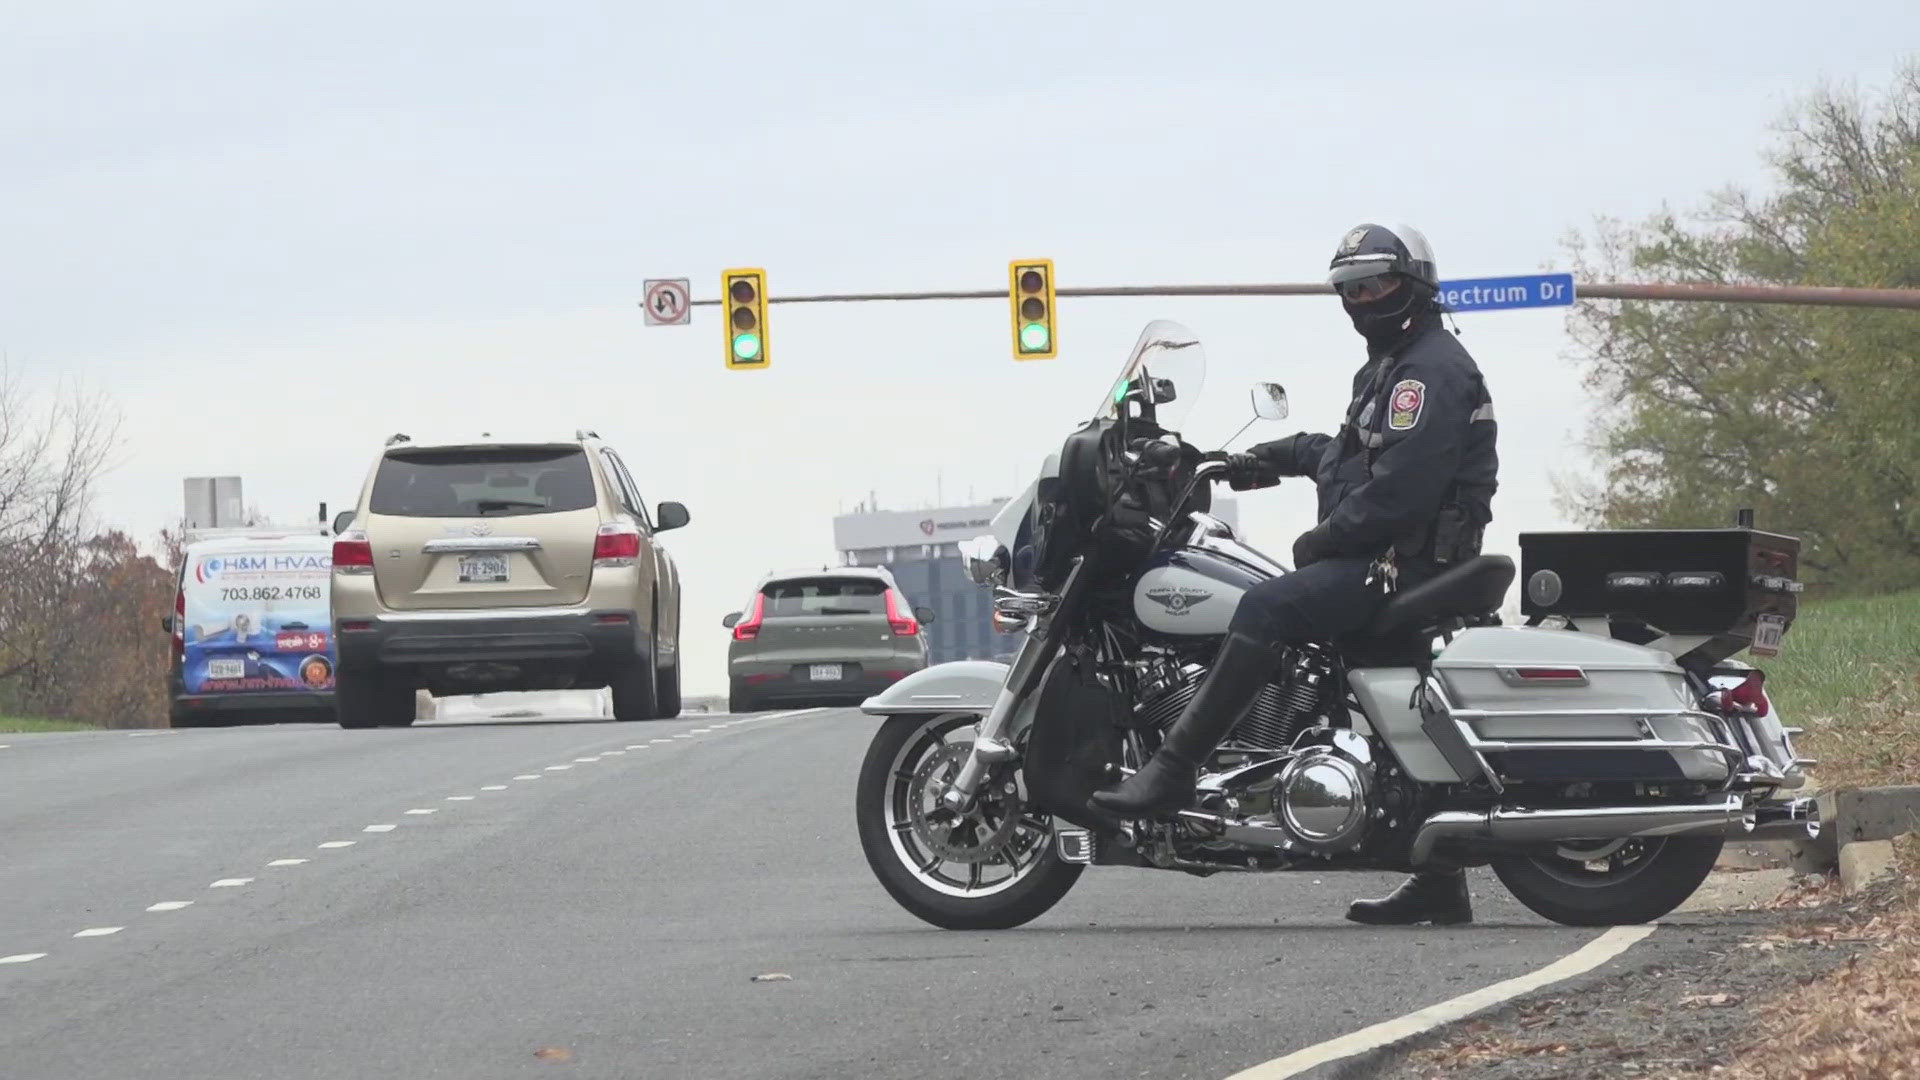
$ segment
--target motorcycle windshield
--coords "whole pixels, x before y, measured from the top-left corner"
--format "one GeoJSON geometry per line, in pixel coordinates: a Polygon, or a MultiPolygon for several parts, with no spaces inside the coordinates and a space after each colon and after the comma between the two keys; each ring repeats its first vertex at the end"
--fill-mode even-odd
{"type": "Polygon", "coordinates": [[[1117,378],[1108,387],[1094,418],[1116,418],[1129,396],[1137,390],[1146,406],[1151,408],[1153,420],[1164,430],[1179,431],[1204,389],[1207,364],[1204,349],[1195,333],[1178,322],[1158,319],[1145,327],[1117,378]]]}

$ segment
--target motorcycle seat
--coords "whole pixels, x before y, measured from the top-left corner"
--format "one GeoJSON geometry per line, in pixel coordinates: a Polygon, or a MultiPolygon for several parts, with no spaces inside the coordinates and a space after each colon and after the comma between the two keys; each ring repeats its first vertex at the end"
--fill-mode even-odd
{"type": "Polygon", "coordinates": [[[1513,560],[1503,555],[1480,555],[1425,582],[1397,593],[1372,620],[1364,632],[1369,638],[1380,639],[1415,631],[1444,629],[1455,623],[1497,612],[1516,574],[1513,560]]]}

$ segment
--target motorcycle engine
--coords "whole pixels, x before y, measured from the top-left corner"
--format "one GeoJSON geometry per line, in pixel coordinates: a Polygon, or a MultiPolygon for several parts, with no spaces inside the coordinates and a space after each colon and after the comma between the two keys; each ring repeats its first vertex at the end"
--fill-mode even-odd
{"type": "MultiPolygon", "coordinates": [[[[1289,749],[1301,731],[1326,712],[1332,683],[1332,660],[1316,645],[1287,650],[1276,678],[1265,687],[1249,712],[1230,732],[1222,746],[1235,749],[1277,752],[1289,749]]],[[[1140,676],[1135,714],[1138,726],[1164,730],[1178,719],[1197,692],[1209,669],[1199,664],[1181,664],[1168,657],[1149,663],[1140,676]]]]}

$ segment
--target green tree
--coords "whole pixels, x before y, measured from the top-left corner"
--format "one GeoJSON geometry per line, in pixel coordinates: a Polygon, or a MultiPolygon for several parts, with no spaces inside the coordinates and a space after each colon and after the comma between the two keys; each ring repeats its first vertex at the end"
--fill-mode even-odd
{"type": "MultiPolygon", "coordinates": [[[[1588,524],[1622,528],[1730,525],[1737,507],[1755,507],[1760,527],[1802,537],[1802,578],[1849,591],[1920,585],[1920,314],[1914,311],[1700,303],[1582,302],[1569,319],[1589,386],[1602,400],[1591,437],[1602,468],[1598,480],[1565,493],[1567,507],[1588,524]]],[[[1828,89],[1795,107],[1769,157],[1776,181],[1768,194],[1723,191],[1687,222],[1665,211],[1638,226],[1602,221],[1596,236],[1574,244],[1580,277],[1661,282],[1920,288],[1920,63],[1915,63],[1873,100],[1828,89]]]]}

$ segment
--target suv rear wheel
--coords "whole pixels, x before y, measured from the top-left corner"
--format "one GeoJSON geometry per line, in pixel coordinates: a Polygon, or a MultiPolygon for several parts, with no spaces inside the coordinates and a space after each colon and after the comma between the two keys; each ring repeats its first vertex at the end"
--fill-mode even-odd
{"type": "Polygon", "coordinates": [[[660,705],[658,671],[655,666],[658,632],[656,619],[652,634],[653,647],[646,658],[630,660],[614,671],[610,680],[610,686],[615,720],[625,722],[654,720],[659,716],[660,705]]]}
{"type": "MultiPolygon", "coordinates": [[[[659,668],[656,677],[656,694],[659,708],[656,715],[660,719],[673,719],[679,716],[682,710],[682,700],[680,682],[679,654],[676,647],[674,663],[659,668]]],[[[654,642],[657,656],[658,646],[658,632],[656,628],[654,642]]],[[[680,624],[676,617],[675,626],[680,624]]]]}
{"type": "Polygon", "coordinates": [[[415,697],[413,688],[380,672],[360,672],[342,671],[337,678],[335,690],[335,709],[338,726],[348,729],[365,729],[377,727],[402,727],[411,725],[415,717],[415,697]]]}

